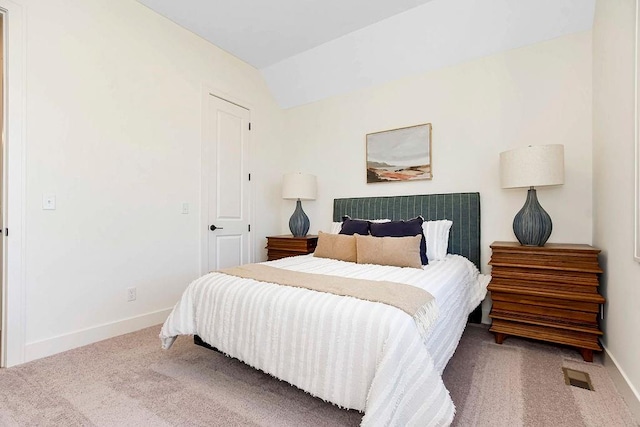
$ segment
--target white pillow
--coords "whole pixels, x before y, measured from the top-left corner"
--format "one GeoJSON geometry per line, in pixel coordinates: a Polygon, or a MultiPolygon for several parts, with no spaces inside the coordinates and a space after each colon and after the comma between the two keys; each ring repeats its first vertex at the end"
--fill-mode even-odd
{"type": "Polygon", "coordinates": [[[448,248],[449,233],[453,222],[449,220],[439,220],[435,221],[427,221],[423,222],[422,226],[426,241],[426,245],[427,257],[430,262],[440,260],[446,256],[448,248]]]}
{"type": "MultiPolygon", "coordinates": [[[[342,226],[342,222],[332,222],[332,224],[329,235],[330,234],[339,234],[341,230],[342,226]]],[[[373,223],[384,223],[392,221],[389,219],[378,219],[376,220],[366,220],[373,223]]]]}
{"type": "Polygon", "coordinates": [[[329,234],[339,234],[339,233],[341,230],[342,226],[342,222],[332,222],[332,225],[329,234]]]}

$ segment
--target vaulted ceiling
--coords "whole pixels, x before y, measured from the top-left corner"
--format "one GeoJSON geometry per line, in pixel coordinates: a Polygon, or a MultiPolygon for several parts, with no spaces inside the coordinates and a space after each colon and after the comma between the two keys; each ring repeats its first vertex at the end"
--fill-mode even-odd
{"type": "Polygon", "coordinates": [[[261,70],[275,97],[284,109],[387,81],[569,34],[591,29],[596,0],[272,0],[268,2],[257,0],[137,0],[152,9],[261,70]]]}
{"type": "Polygon", "coordinates": [[[233,0],[227,1],[213,0],[138,0],[147,6],[247,62],[259,69],[273,64],[326,42],[427,2],[430,0],[273,0],[269,1],[253,0],[233,0]]]}

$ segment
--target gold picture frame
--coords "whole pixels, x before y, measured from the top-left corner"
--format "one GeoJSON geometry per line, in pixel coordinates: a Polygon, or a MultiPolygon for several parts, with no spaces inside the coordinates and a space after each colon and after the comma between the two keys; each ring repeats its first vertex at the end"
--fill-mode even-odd
{"type": "Polygon", "coordinates": [[[367,183],[388,182],[403,182],[421,180],[429,180],[433,179],[432,166],[432,123],[426,123],[417,125],[370,133],[366,135],[366,161],[367,183]]]}

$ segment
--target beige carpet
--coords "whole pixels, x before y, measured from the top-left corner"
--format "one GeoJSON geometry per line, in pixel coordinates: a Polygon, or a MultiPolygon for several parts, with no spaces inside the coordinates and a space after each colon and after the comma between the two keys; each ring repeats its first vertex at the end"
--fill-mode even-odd
{"type": "MultiPolygon", "coordinates": [[[[102,342],[10,369],[0,370],[0,426],[84,426],[89,425],[112,426],[248,426],[354,426],[359,424],[362,414],[337,408],[237,361],[194,345],[189,338],[181,337],[170,351],[159,350],[158,328],[150,328],[142,331],[102,342]]],[[[635,426],[628,410],[615,390],[602,365],[582,363],[577,352],[509,337],[502,346],[494,344],[492,336],[484,327],[469,326],[460,346],[443,376],[458,410],[454,424],[458,426],[635,426]],[[595,391],[582,390],[564,385],[562,366],[589,371],[595,391]]]]}
{"type": "Polygon", "coordinates": [[[448,365],[443,376],[457,409],[454,425],[463,426],[637,426],[598,356],[593,364],[584,362],[577,350],[511,337],[507,338],[502,345],[494,344],[493,335],[482,325],[469,325],[466,330],[456,353],[448,365]],[[590,375],[594,391],[587,390],[565,385],[562,366],[586,372],[590,375]]]}

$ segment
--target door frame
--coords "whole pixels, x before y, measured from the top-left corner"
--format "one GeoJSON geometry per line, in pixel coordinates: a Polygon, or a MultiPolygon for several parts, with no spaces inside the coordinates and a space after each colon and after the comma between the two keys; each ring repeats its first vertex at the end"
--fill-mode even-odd
{"type": "MultiPolygon", "coordinates": [[[[201,130],[200,199],[200,230],[199,234],[200,240],[200,262],[199,269],[200,275],[208,274],[208,260],[209,252],[208,239],[209,235],[208,212],[208,196],[209,184],[206,178],[209,168],[207,152],[207,123],[208,101],[210,96],[214,96],[218,98],[236,105],[249,111],[249,119],[251,123],[253,119],[252,114],[254,110],[251,104],[235,96],[204,82],[202,86],[201,130]]],[[[255,177],[249,181],[249,221],[252,226],[254,225],[255,199],[255,194],[254,187],[255,177]]],[[[249,233],[249,263],[254,262],[255,256],[255,227],[253,227],[249,233]]],[[[249,174],[253,168],[252,155],[251,157],[253,140],[252,135],[253,129],[248,134],[248,157],[247,162],[249,166],[249,174]]]]}
{"type": "Polygon", "coordinates": [[[4,82],[5,140],[2,172],[4,176],[2,193],[3,201],[3,225],[10,233],[2,239],[3,248],[2,289],[2,339],[0,357],[0,367],[8,367],[23,363],[25,359],[26,315],[26,274],[25,259],[26,177],[25,122],[26,114],[25,107],[26,57],[24,48],[26,39],[23,6],[10,0],[0,0],[0,10],[4,17],[4,82]]]}

